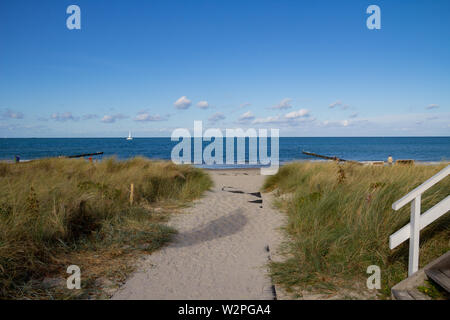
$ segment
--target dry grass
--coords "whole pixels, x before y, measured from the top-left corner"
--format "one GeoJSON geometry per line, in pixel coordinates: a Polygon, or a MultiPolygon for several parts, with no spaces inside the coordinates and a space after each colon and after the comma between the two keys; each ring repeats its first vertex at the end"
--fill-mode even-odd
{"type": "Polygon", "coordinates": [[[198,169],[188,166],[178,166],[171,163],[150,161],[143,158],[135,158],[124,162],[108,159],[98,163],[90,163],[82,159],[45,159],[28,163],[12,164],[0,163],[0,298],[59,298],[86,297],[95,286],[93,282],[97,277],[123,278],[130,270],[129,260],[136,250],[150,252],[159,248],[170,239],[175,231],[164,225],[170,208],[176,208],[201,195],[212,183],[208,175],[198,169]],[[42,278],[57,276],[67,278],[65,271],[70,264],[80,265],[84,290],[71,290],[58,288],[50,290],[41,287],[42,278]],[[134,184],[134,203],[129,204],[130,183],[134,184]],[[157,211],[155,207],[167,209],[157,211]]]}
{"type": "MultiPolygon", "coordinates": [[[[301,295],[302,290],[310,290],[328,293],[336,293],[341,288],[364,287],[367,277],[366,270],[369,265],[377,265],[381,267],[382,289],[382,296],[388,297],[392,286],[407,276],[408,241],[392,252],[388,246],[388,236],[409,222],[409,205],[396,212],[391,209],[391,204],[442,169],[445,165],[395,166],[389,167],[346,165],[338,165],[334,163],[294,163],[282,167],[277,175],[269,177],[264,186],[264,190],[275,190],[281,197],[277,205],[288,213],[288,222],[286,229],[290,239],[286,245],[286,258],[283,262],[271,264],[271,273],[276,282],[282,285],[292,292],[301,295]]],[[[450,217],[446,215],[433,223],[421,232],[420,266],[424,265],[450,249],[450,217]]],[[[448,177],[422,195],[422,213],[447,196],[450,185],[448,177]]]]}

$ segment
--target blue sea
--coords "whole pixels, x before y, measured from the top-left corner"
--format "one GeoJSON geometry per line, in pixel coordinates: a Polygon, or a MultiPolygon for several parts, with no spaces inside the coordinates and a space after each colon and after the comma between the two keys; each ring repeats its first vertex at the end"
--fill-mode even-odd
{"type": "MultiPolygon", "coordinates": [[[[282,137],[279,141],[279,156],[281,164],[297,160],[319,160],[313,157],[302,154],[302,150],[329,156],[336,156],[346,160],[369,161],[386,160],[389,155],[395,159],[413,159],[417,161],[441,161],[450,159],[450,137],[307,137],[282,137]]],[[[0,143],[0,160],[13,160],[15,155],[19,155],[21,160],[28,160],[47,157],[67,156],[87,153],[104,152],[103,156],[97,156],[98,159],[114,156],[118,159],[127,159],[137,156],[143,156],[148,158],[169,160],[171,156],[171,150],[179,142],[166,138],[135,138],[131,141],[121,138],[1,138],[0,143]]],[[[217,165],[218,168],[231,166],[217,165]]],[[[204,146],[210,143],[205,141],[204,146]]]]}

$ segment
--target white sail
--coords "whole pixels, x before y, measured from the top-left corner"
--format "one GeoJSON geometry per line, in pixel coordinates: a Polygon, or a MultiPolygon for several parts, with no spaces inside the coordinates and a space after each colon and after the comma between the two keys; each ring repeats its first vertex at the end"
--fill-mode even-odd
{"type": "Polygon", "coordinates": [[[131,135],[131,131],[129,131],[129,134],[127,138],[125,139],[129,140],[132,140],[133,139],[131,135]]]}

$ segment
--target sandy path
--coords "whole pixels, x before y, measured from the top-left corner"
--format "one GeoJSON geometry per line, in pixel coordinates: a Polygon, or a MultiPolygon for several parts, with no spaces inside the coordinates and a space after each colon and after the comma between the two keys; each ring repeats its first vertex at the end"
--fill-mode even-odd
{"type": "Polygon", "coordinates": [[[258,192],[266,176],[259,176],[259,170],[219,170],[210,172],[216,186],[190,208],[186,209],[187,213],[174,216],[169,223],[179,231],[174,240],[170,245],[147,257],[138,270],[134,273],[120,290],[115,293],[113,299],[274,299],[271,282],[266,271],[268,256],[267,245],[272,253],[280,243],[282,235],[279,229],[283,222],[282,214],[271,208],[269,195],[262,194],[263,204],[248,202],[262,198],[244,193],[233,193],[225,190],[249,192],[258,192]]]}

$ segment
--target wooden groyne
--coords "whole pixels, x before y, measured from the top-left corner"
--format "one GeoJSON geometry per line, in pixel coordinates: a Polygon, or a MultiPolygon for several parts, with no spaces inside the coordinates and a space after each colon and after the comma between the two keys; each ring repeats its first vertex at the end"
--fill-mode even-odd
{"type": "Polygon", "coordinates": [[[308,155],[316,157],[339,162],[345,162],[358,164],[362,165],[362,163],[357,161],[343,159],[335,156],[331,157],[332,156],[327,156],[314,153],[305,151],[302,151],[302,153],[308,155]]]}
{"type": "Polygon", "coordinates": [[[104,152],[98,152],[94,153],[89,153],[76,155],[64,156],[60,156],[63,158],[77,158],[90,156],[103,155],[104,152]]]}

